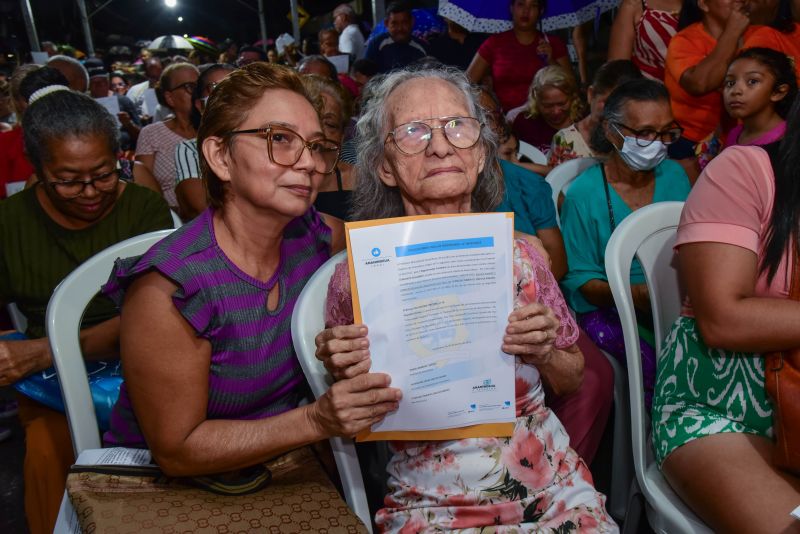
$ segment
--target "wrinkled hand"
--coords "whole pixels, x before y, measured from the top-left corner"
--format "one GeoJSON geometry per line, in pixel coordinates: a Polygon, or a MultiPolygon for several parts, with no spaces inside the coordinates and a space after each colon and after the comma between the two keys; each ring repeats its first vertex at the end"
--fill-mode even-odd
{"type": "Polygon", "coordinates": [[[369,371],[371,364],[369,348],[369,342],[367,338],[368,328],[364,325],[348,325],[344,326],[336,326],[322,331],[315,337],[316,351],[315,355],[318,360],[322,361],[326,369],[337,381],[347,378],[352,378],[369,371]]]}
{"type": "Polygon", "coordinates": [[[542,38],[539,42],[537,49],[537,55],[547,64],[551,64],[552,58],[552,47],[550,43],[546,40],[542,38]]]}
{"type": "Polygon", "coordinates": [[[402,394],[399,389],[388,387],[391,381],[388,375],[380,373],[366,373],[351,379],[345,379],[333,384],[329,390],[310,406],[310,417],[312,422],[323,436],[333,436],[352,437],[382,420],[386,414],[397,409],[402,394]]]}
{"type": "Polygon", "coordinates": [[[51,359],[47,339],[37,340],[0,341],[0,386],[9,385],[35,372],[51,366],[51,359]]]}
{"type": "Polygon", "coordinates": [[[539,303],[532,303],[515,310],[510,315],[508,324],[501,349],[506,353],[520,356],[525,363],[538,364],[547,363],[552,356],[555,341],[560,323],[551,308],[539,303]]]}

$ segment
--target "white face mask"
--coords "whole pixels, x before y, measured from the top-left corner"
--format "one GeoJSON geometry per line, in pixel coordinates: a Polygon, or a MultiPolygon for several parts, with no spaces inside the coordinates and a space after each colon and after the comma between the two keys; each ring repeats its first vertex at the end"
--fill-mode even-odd
{"type": "MultiPolygon", "coordinates": [[[[630,168],[637,171],[644,171],[651,170],[661,163],[667,157],[667,147],[661,140],[654,140],[651,144],[646,147],[640,147],[637,142],[637,138],[630,136],[623,136],[624,140],[622,147],[617,149],[621,157],[630,168]]],[[[620,135],[622,134],[615,126],[615,128],[620,135]]]]}

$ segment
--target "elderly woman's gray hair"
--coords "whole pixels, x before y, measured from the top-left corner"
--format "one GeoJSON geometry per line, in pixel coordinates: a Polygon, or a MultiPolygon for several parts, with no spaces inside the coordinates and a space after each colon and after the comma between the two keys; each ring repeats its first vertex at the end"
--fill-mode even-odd
{"type": "Polygon", "coordinates": [[[642,78],[628,81],[616,87],[608,97],[604,106],[602,119],[591,133],[590,146],[596,153],[607,154],[614,150],[614,145],[606,138],[605,129],[605,124],[625,124],[625,108],[629,102],[657,102],[661,101],[669,103],[669,94],[663,84],[656,81],[642,78]]]}
{"type": "MultiPolygon", "coordinates": [[[[478,119],[481,124],[486,124],[486,115],[479,103],[478,91],[461,71],[447,67],[436,68],[396,70],[369,82],[370,97],[363,105],[362,114],[357,125],[357,151],[359,163],[356,167],[356,185],[353,194],[352,220],[364,220],[403,216],[405,212],[399,188],[386,186],[378,175],[378,169],[386,156],[385,143],[390,127],[386,104],[388,97],[403,83],[410,80],[428,78],[442,80],[452,85],[465,99],[470,115],[478,119]]],[[[471,209],[475,212],[491,212],[502,200],[504,190],[502,175],[497,159],[497,138],[491,128],[483,126],[476,147],[464,150],[483,149],[485,156],[484,170],[479,173],[475,188],[472,193],[471,209]]]]}

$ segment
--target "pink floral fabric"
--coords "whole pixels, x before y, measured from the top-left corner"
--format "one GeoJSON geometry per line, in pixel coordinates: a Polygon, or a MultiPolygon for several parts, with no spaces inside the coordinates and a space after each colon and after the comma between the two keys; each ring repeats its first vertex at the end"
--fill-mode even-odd
{"type": "MultiPolygon", "coordinates": [[[[385,498],[385,507],[377,513],[376,522],[382,532],[416,533],[450,529],[478,529],[482,532],[618,532],[618,528],[604,508],[605,497],[594,489],[591,474],[582,459],[569,446],[569,439],[557,417],[544,404],[544,394],[539,373],[535,366],[517,362],[516,369],[516,422],[513,436],[509,438],[474,438],[450,441],[412,442],[390,442],[392,457],[387,467],[389,475],[389,493],[385,498]]],[[[541,302],[552,308],[561,322],[556,342],[558,348],[567,348],[577,341],[579,332],[546,262],[526,240],[516,239],[514,251],[515,308],[534,302],[541,302]]],[[[330,281],[325,313],[326,327],[353,322],[348,269],[341,263],[330,281]]]]}

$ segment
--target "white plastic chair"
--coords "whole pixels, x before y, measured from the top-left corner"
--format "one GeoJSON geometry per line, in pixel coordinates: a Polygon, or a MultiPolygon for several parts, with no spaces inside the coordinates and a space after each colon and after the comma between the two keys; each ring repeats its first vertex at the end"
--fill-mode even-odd
{"type": "MultiPolygon", "coordinates": [[[[346,252],[342,251],[331,258],[317,270],[307,283],[300,295],[294,309],[291,326],[294,347],[306,378],[316,399],[325,393],[333,381],[321,362],[315,357],[316,346],[314,340],[316,336],[324,327],[324,308],[329,281],[334,271],[335,265],[346,258],[346,252]]],[[[353,440],[335,437],[330,439],[337,467],[342,483],[347,504],[372,533],[372,522],[359,462],[353,440]]]]}
{"type": "Polygon", "coordinates": [[[683,206],[683,202],[659,202],[637,210],[621,222],[611,236],[605,252],[605,262],[608,280],[620,317],[624,335],[628,368],[631,415],[633,460],[638,485],[646,501],[647,516],[650,526],[658,533],[711,533],[703,523],[673,491],[658,469],[648,437],[650,420],[644,406],[643,380],[636,315],[630,288],[631,261],[637,257],[643,269],[649,292],[655,329],[656,353],[660,352],[665,336],[680,313],[681,295],[673,252],[678,223],[683,206]]]}
{"type": "Polygon", "coordinates": [[[174,210],[170,209],[170,213],[173,221],[173,228],[178,229],[176,228],[180,228],[183,224],[183,222],[180,217],[174,210]]]}
{"type": "Polygon", "coordinates": [[[520,157],[524,156],[531,160],[534,163],[542,165],[547,165],[547,157],[542,151],[526,142],[520,140],[519,145],[518,156],[520,157]]]}
{"type": "Polygon", "coordinates": [[[93,403],[79,340],[80,324],[86,307],[109,277],[116,258],[140,255],[147,251],[151,246],[171,233],[173,229],[167,229],[136,236],[109,247],[88,259],[63,280],[56,288],[48,304],[46,315],[46,329],[66,411],[73,447],[76,457],[84,450],[100,448],[101,442],[93,403]]]}
{"type": "Polygon", "coordinates": [[[560,216],[558,206],[559,193],[566,193],[569,186],[583,171],[598,163],[600,160],[596,158],[577,158],[571,160],[565,161],[554,168],[547,174],[546,179],[547,183],[551,186],[553,194],[553,201],[556,208],[556,217],[560,228],[560,216]]]}
{"type": "MultiPolygon", "coordinates": [[[[114,262],[117,258],[141,255],[157,242],[172,233],[174,229],[166,229],[133,237],[107,248],[88,259],[65,278],[56,288],[48,304],[46,315],[46,329],[66,411],[72,443],[76,459],[83,450],[101,448],[101,439],[79,340],[80,324],[86,307],[109,277],[114,262]]],[[[78,528],[74,509],[65,491],[54,531],[58,534],[65,533],[73,534],[78,528]]]]}

